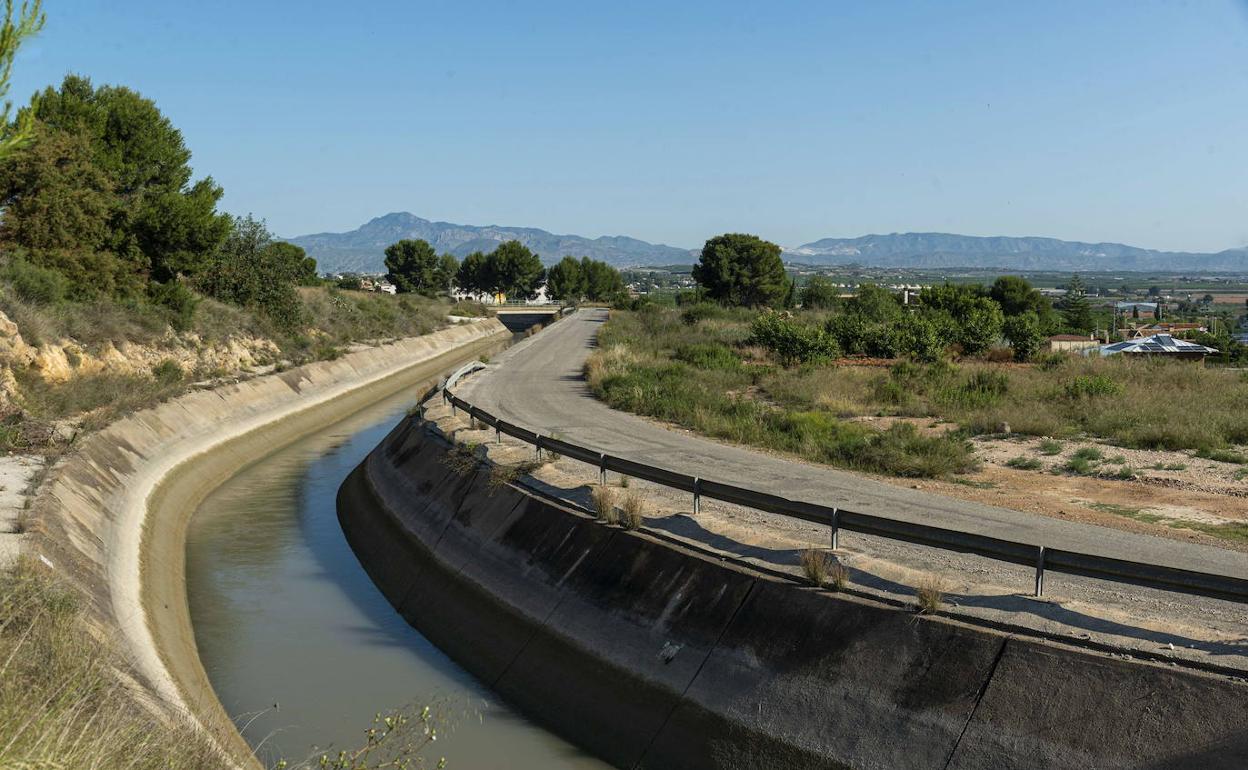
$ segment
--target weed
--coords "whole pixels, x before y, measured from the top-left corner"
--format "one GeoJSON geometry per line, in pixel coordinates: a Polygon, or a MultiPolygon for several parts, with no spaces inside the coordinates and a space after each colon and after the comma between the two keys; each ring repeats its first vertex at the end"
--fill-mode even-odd
{"type": "Polygon", "coordinates": [[[1160,462],[1150,466],[1153,470],[1166,471],[1182,471],[1187,469],[1187,464],[1179,462],[1165,463],[1160,463],[1160,462]]]}
{"type": "Polygon", "coordinates": [[[531,473],[541,465],[533,461],[511,464],[498,464],[491,467],[488,487],[492,494],[504,487],[515,482],[521,477],[531,473]]]}
{"type": "Polygon", "coordinates": [[[1045,439],[1040,442],[1038,449],[1042,455],[1053,456],[1061,453],[1063,446],[1061,442],[1051,439],[1045,439]]]}
{"type": "Polygon", "coordinates": [[[591,506],[597,518],[608,523],[614,523],[617,518],[615,512],[615,491],[609,487],[600,484],[594,486],[591,492],[591,506]]]}
{"type": "Polygon", "coordinates": [[[1201,458],[1223,463],[1243,465],[1248,463],[1248,457],[1241,453],[1230,450],[1222,449],[1204,449],[1196,451],[1196,456],[1201,458]]]}
{"type": "Polygon", "coordinates": [[[646,505],[641,495],[635,492],[626,493],[621,502],[619,520],[620,525],[629,530],[636,530],[643,524],[646,505]]]}
{"type": "Polygon", "coordinates": [[[834,562],[825,551],[813,548],[804,550],[799,554],[799,562],[807,579],[815,586],[823,586],[828,578],[830,566],[834,562]]]}
{"type": "Polygon", "coordinates": [[[477,467],[480,461],[477,454],[479,445],[475,442],[467,442],[463,443],[457,443],[442,457],[442,463],[455,473],[462,476],[473,472],[477,467]]]}
{"type": "Polygon", "coordinates": [[[1114,478],[1121,480],[1133,480],[1138,477],[1138,473],[1133,469],[1127,465],[1122,465],[1113,475],[1114,478]]]}
{"type": "Polygon", "coordinates": [[[627,489],[630,485],[630,477],[622,475],[619,480],[619,487],[627,489]]]}
{"type": "Polygon", "coordinates": [[[168,385],[179,383],[184,379],[184,373],[182,367],[177,361],[167,358],[152,367],[152,371],[153,375],[158,382],[168,385]]]}
{"type": "Polygon", "coordinates": [[[1076,450],[1071,458],[1084,460],[1092,462],[1100,462],[1103,458],[1103,454],[1098,448],[1085,446],[1076,450]]]}
{"type": "Polygon", "coordinates": [[[1107,396],[1118,396],[1123,394],[1125,390],[1124,386],[1107,376],[1098,374],[1086,376],[1077,376],[1067,383],[1064,388],[1064,392],[1067,397],[1072,399],[1093,398],[1107,396]]]}
{"type": "Polygon", "coordinates": [[[1084,457],[1074,456],[1063,465],[1060,468],[1066,472],[1078,475],[1089,475],[1095,472],[1093,463],[1084,457]]]}
{"type": "Polygon", "coordinates": [[[1043,467],[1043,463],[1038,458],[1032,458],[1020,455],[1010,459],[1005,463],[1009,467],[1021,470],[1038,470],[1043,467]]]}
{"type": "Polygon", "coordinates": [[[840,563],[834,560],[828,570],[827,579],[827,583],[828,587],[837,592],[843,591],[849,583],[849,574],[847,569],[840,563]]]}
{"type": "Polygon", "coordinates": [[[921,614],[932,614],[937,612],[943,607],[946,588],[945,580],[939,576],[932,575],[924,578],[920,581],[915,590],[918,609],[921,614]]]}
{"type": "Polygon", "coordinates": [[[1124,465],[1128,462],[1126,457],[1122,455],[1115,455],[1106,459],[1105,462],[1108,464],[1120,465],[1124,465]]]}

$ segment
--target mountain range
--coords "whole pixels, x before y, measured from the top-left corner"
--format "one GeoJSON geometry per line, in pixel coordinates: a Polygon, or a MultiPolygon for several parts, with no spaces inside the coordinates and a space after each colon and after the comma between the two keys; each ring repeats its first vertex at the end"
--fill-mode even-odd
{"type": "MultiPolygon", "coordinates": [[[[938,233],[896,233],[848,238],[826,238],[784,250],[785,261],[816,265],[854,264],[871,267],[954,268],[994,268],[1012,270],[1100,271],[1248,271],[1248,248],[1235,248],[1213,253],[1157,251],[1116,243],[1086,243],[1039,237],[985,237],[938,233]]],[[[384,272],[384,247],[403,239],[424,239],[438,251],[462,257],[474,251],[490,251],[503,241],[518,239],[550,265],[566,255],[587,256],[618,266],[688,264],[696,261],[698,250],[651,243],[626,236],[585,237],[576,235],[560,235],[532,227],[476,226],[430,221],[402,211],[378,217],[350,232],[313,234],[289,238],[316,259],[321,272],[384,272]]]]}

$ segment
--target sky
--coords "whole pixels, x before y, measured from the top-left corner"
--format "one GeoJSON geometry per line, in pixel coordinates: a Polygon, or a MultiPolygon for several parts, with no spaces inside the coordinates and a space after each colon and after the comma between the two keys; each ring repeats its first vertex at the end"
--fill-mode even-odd
{"type": "Polygon", "coordinates": [[[264,217],[279,236],[349,230],[393,210],[464,224],[522,225],[589,236],[620,234],[689,248],[722,231],[752,232],[789,247],[826,237],[912,231],[1045,236],[1177,250],[1214,251],[1248,244],[1248,10],[1242,2],[873,2],[708,0],[603,2],[228,0],[45,0],[47,27],[17,58],[11,97],[18,103],[70,72],[133,88],[153,100],[185,135],[197,176],[210,175],[225,188],[224,210],[264,217]]]}

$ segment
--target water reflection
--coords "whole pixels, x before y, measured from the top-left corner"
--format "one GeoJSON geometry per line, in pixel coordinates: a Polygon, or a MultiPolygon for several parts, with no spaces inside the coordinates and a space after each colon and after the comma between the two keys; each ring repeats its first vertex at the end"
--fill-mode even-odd
{"type": "Polygon", "coordinates": [[[191,522],[186,562],[191,614],[203,664],[227,711],[247,723],[244,734],[264,758],[304,757],[314,744],[355,745],[375,712],[415,703],[436,703],[454,715],[454,729],[436,744],[436,754],[447,756],[453,768],[604,768],[602,764],[528,722],[497,702],[491,693],[402,620],[368,579],[345,542],[335,516],[334,503],[339,483],[401,417],[410,402],[411,394],[391,399],[275,454],[238,474],[207,499],[191,522]]]}

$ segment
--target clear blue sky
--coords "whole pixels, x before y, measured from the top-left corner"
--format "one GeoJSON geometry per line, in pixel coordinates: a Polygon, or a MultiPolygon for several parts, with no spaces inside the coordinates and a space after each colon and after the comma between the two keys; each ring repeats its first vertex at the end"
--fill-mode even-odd
{"type": "Polygon", "coordinates": [[[18,100],[71,71],[135,88],[155,101],[186,135],[197,174],[211,174],[226,188],[225,209],[264,216],[280,235],[354,228],[373,216],[399,210],[460,223],[526,225],[586,235],[622,234],[688,247],[722,231],[751,231],[790,246],[824,237],[913,230],[1110,240],[1166,249],[1216,250],[1248,243],[1248,11],[1234,2],[740,2],[733,0],[598,2],[322,2],[135,0],[47,0],[48,28],[18,60],[13,96],[18,100]]]}

